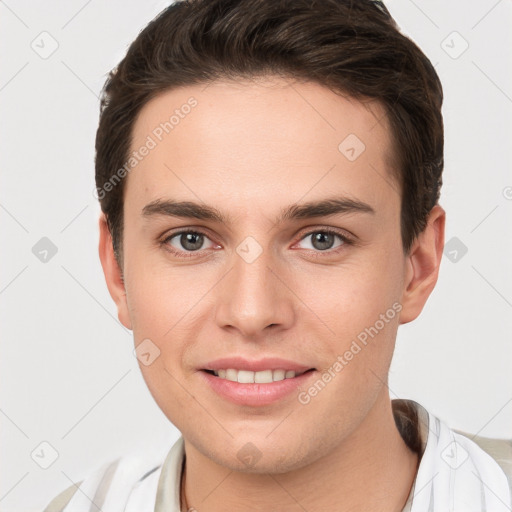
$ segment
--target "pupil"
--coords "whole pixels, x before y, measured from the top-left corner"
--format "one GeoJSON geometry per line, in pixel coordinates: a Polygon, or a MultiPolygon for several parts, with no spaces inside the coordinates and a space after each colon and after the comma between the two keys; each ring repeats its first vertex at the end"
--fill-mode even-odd
{"type": "Polygon", "coordinates": [[[319,232],[314,235],[313,236],[313,246],[318,249],[328,249],[332,247],[334,241],[333,239],[333,235],[326,233],[319,232]]]}
{"type": "Polygon", "coordinates": [[[202,235],[198,233],[187,233],[181,235],[181,242],[182,246],[188,250],[192,250],[192,251],[196,250],[200,248],[202,244],[202,235]],[[198,242],[199,239],[199,244],[198,242]]]}

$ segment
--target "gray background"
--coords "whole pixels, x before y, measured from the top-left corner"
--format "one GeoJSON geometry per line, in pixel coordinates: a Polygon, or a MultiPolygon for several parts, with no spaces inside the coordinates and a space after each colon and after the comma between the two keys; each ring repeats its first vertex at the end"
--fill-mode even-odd
{"type": "MultiPolygon", "coordinates": [[[[163,457],[178,434],[152,400],[136,364],[131,333],[119,324],[115,308],[107,290],[97,254],[99,206],[93,196],[93,146],[98,117],[98,95],[108,71],[121,59],[127,47],[142,27],[168,4],[162,1],[76,0],[65,2],[0,0],[0,44],[3,49],[0,76],[2,185],[0,189],[0,220],[2,228],[0,279],[0,317],[2,336],[0,403],[1,442],[0,511],[9,512],[40,510],[54,495],[109,460],[126,453],[150,448],[163,457]]],[[[457,1],[391,0],[386,3],[404,32],[415,40],[436,66],[445,90],[446,162],[441,203],[448,212],[446,240],[450,241],[441,265],[440,280],[420,319],[401,328],[390,378],[391,395],[416,399],[455,428],[487,436],[512,438],[512,314],[511,232],[512,202],[511,147],[512,123],[512,2],[508,0],[457,1]]]]}

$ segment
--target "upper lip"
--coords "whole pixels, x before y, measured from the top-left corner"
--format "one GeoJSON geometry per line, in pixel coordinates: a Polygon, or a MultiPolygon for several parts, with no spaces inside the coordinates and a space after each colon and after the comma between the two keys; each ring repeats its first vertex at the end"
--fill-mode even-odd
{"type": "Polygon", "coordinates": [[[275,357],[259,359],[260,360],[251,360],[240,357],[227,357],[217,359],[206,364],[206,366],[202,369],[207,370],[232,369],[252,371],[254,372],[266,370],[275,370],[279,369],[289,371],[287,370],[292,370],[297,373],[306,371],[313,368],[310,366],[305,365],[292,361],[275,357]]]}

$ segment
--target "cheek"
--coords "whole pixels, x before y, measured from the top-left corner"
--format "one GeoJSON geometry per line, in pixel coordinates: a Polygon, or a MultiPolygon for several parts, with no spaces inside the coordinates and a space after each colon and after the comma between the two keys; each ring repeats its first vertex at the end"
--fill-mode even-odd
{"type": "Polygon", "coordinates": [[[137,267],[133,265],[126,281],[127,297],[132,323],[135,345],[147,350],[153,359],[149,364],[139,357],[139,367],[150,393],[165,415],[176,425],[181,426],[190,414],[190,396],[187,392],[187,377],[182,370],[190,339],[194,339],[197,325],[194,306],[202,295],[200,287],[190,283],[186,285],[176,272],[156,267],[145,268],[143,264],[137,267]]]}
{"type": "Polygon", "coordinates": [[[338,269],[316,281],[316,290],[320,290],[312,300],[317,306],[312,308],[330,329],[329,341],[324,347],[329,355],[323,362],[328,369],[338,361],[336,374],[342,377],[336,379],[341,387],[357,388],[367,386],[369,381],[385,380],[393,352],[402,307],[400,303],[402,282],[402,261],[399,249],[395,251],[381,251],[376,257],[373,253],[362,263],[360,259],[357,264],[338,269]]]}
{"type": "Polygon", "coordinates": [[[392,319],[398,324],[397,311],[402,293],[402,279],[400,271],[400,265],[395,258],[382,257],[363,265],[343,267],[320,280],[316,280],[317,290],[322,290],[315,294],[314,300],[322,316],[340,338],[345,339],[356,336],[360,332],[373,325],[388,311],[386,326],[392,319]]]}
{"type": "Polygon", "coordinates": [[[142,251],[132,250],[125,263],[125,283],[127,295],[127,301],[131,316],[134,334],[137,340],[137,335],[148,337],[150,333],[162,338],[172,328],[179,318],[185,317],[194,302],[193,295],[199,291],[196,279],[191,282],[185,276],[186,272],[182,269],[173,269],[142,251]]]}
{"type": "MultiPolygon", "coordinates": [[[[319,368],[319,378],[307,389],[301,389],[302,393],[299,398],[299,402],[306,405],[313,418],[325,414],[326,410],[353,411],[341,419],[334,420],[331,426],[334,437],[336,431],[350,430],[362,419],[372,406],[385,385],[393,353],[401,306],[397,299],[399,295],[396,290],[381,281],[370,279],[367,274],[365,279],[352,280],[353,286],[349,286],[348,280],[342,288],[339,281],[327,288],[331,300],[324,306],[324,310],[318,310],[318,315],[333,332],[329,335],[324,335],[319,344],[317,353],[321,355],[322,364],[319,368]]],[[[326,333],[324,327],[303,326],[306,330],[326,333]]]]}
{"type": "Polygon", "coordinates": [[[187,358],[194,341],[201,338],[200,334],[206,322],[211,321],[211,311],[209,307],[212,299],[208,292],[214,285],[218,276],[206,267],[201,271],[192,267],[172,267],[166,263],[153,260],[148,264],[149,257],[140,257],[134,252],[127,268],[126,283],[127,299],[136,347],[144,340],[149,339],[158,348],[159,356],[152,367],[147,369],[147,382],[151,380],[154,387],[169,379],[168,371],[173,373],[191,368],[187,358]]]}

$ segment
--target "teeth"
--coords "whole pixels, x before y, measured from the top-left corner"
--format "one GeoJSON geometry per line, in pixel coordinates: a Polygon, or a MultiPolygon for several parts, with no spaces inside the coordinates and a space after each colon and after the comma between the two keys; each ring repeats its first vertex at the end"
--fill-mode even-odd
{"type": "Polygon", "coordinates": [[[277,381],[284,380],[285,378],[285,370],[279,370],[279,369],[273,371],[273,381],[277,381]]]}
{"type": "Polygon", "coordinates": [[[238,370],[238,382],[241,383],[254,383],[255,372],[242,370],[238,370]]]}
{"type": "Polygon", "coordinates": [[[271,370],[271,369],[256,372],[244,370],[228,369],[220,369],[213,372],[215,375],[221,378],[235,382],[244,383],[268,383],[280,381],[286,379],[293,378],[296,376],[296,372],[291,370],[286,371],[282,369],[271,370]]]}
{"type": "Polygon", "coordinates": [[[237,382],[238,378],[238,374],[237,370],[233,369],[227,369],[226,372],[226,379],[232,381],[237,382]]]}
{"type": "Polygon", "coordinates": [[[257,383],[268,383],[273,382],[273,374],[272,370],[263,370],[265,371],[254,372],[254,382],[257,383]]]}

